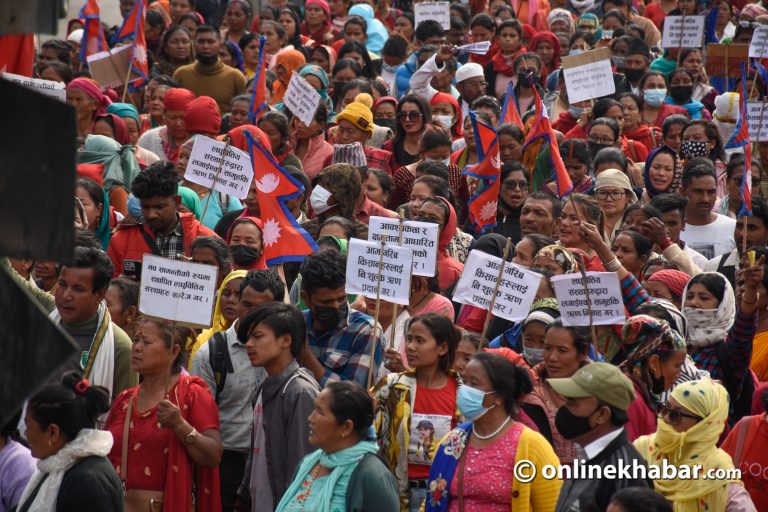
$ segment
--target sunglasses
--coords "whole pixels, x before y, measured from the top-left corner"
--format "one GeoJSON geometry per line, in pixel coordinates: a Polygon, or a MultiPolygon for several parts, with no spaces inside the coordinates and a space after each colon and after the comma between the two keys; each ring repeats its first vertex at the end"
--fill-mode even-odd
{"type": "Polygon", "coordinates": [[[522,192],[528,190],[529,186],[527,180],[507,180],[502,183],[502,188],[509,190],[514,190],[519,188],[522,192]]]}
{"type": "Polygon", "coordinates": [[[405,120],[407,119],[411,121],[415,121],[419,120],[422,116],[421,112],[415,111],[401,111],[399,115],[400,120],[405,120]]]}
{"type": "Polygon", "coordinates": [[[704,418],[697,416],[684,413],[676,409],[671,408],[668,403],[661,403],[658,408],[659,415],[665,418],[667,422],[671,425],[675,425],[679,424],[683,417],[694,419],[698,422],[704,418]]]}

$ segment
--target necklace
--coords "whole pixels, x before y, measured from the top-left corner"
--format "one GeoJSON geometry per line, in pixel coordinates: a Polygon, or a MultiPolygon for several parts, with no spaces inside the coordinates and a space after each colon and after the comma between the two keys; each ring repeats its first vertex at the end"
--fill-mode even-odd
{"type": "Polygon", "coordinates": [[[503,428],[507,425],[511,418],[511,416],[507,416],[507,417],[496,430],[491,433],[487,435],[481,435],[477,432],[474,423],[472,429],[473,433],[478,439],[483,440],[487,440],[492,438],[499,434],[503,428]]]}

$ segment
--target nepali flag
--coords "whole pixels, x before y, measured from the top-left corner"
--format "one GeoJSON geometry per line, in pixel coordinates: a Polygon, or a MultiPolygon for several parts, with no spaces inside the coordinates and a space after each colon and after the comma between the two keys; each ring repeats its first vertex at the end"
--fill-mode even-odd
{"type": "Polygon", "coordinates": [[[724,149],[744,148],[745,164],[741,187],[742,205],[737,217],[752,216],[751,187],[751,146],[749,138],[749,130],[747,112],[747,107],[746,66],[744,62],[741,65],[741,79],[742,89],[739,101],[739,107],[740,115],[733,134],[726,144],[724,149]]]}
{"type": "Polygon", "coordinates": [[[535,141],[543,138],[545,145],[549,145],[551,162],[555,174],[557,195],[562,199],[573,190],[573,184],[562,160],[555,135],[551,126],[547,111],[536,89],[534,87],[535,105],[536,114],[531,129],[526,138],[523,150],[535,141]]]}
{"type": "Polygon", "coordinates": [[[497,133],[493,128],[477,120],[475,113],[470,112],[478,156],[478,163],[465,168],[463,174],[479,181],[475,194],[469,199],[469,218],[474,229],[481,234],[496,226],[496,220],[500,187],[500,170],[501,164],[499,152],[497,133]]]}
{"type": "Polygon", "coordinates": [[[139,76],[128,82],[129,90],[133,92],[147,83],[149,74],[147,50],[144,28],[145,22],[147,3],[148,0],[136,0],[132,9],[121,27],[111,40],[113,45],[130,38],[133,40],[131,52],[131,71],[139,76]]]}
{"type": "Polygon", "coordinates": [[[524,125],[516,105],[517,104],[514,92],[514,85],[512,81],[510,81],[506,92],[504,105],[501,114],[501,124],[513,124],[517,126],[522,130],[524,130],[524,125]]]}
{"type": "Polygon", "coordinates": [[[83,20],[84,28],[79,57],[81,62],[85,63],[88,56],[107,50],[108,46],[100,19],[100,5],[99,0],[87,0],[79,12],[78,17],[83,20]]]}
{"type": "Polygon", "coordinates": [[[261,146],[248,130],[244,131],[254,169],[254,180],[257,190],[257,196],[263,224],[263,242],[266,261],[269,267],[291,261],[303,261],[305,257],[319,249],[312,237],[300,226],[286,205],[286,201],[294,199],[305,192],[302,184],[297,181],[276,162],[270,152],[261,146]]]}
{"type": "Polygon", "coordinates": [[[261,35],[259,39],[259,45],[258,64],[255,72],[253,94],[251,101],[248,118],[251,125],[256,125],[258,120],[267,109],[266,82],[266,65],[265,50],[266,36],[261,35]]]}

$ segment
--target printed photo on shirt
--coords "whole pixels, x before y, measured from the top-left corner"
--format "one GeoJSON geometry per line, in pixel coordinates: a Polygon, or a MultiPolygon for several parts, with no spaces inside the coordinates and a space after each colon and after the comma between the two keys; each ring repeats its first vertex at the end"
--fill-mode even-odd
{"type": "Polygon", "coordinates": [[[446,415],[424,414],[414,413],[411,420],[411,429],[408,456],[408,462],[412,464],[419,464],[430,465],[441,439],[451,430],[451,417],[446,415]]]}

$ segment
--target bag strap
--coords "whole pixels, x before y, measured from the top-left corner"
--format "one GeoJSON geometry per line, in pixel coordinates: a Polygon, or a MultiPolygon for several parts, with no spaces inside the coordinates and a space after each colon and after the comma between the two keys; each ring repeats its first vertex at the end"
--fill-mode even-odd
{"type": "Polygon", "coordinates": [[[155,240],[151,238],[144,228],[144,225],[140,225],[139,228],[142,235],[145,241],[152,252],[152,254],[158,256],[163,256],[155,240]]]}
{"type": "Polygon", "coordinates": [[[468,450],[471,436],[471,432],[466,439],[466,444],[461,454],[459,462],[458,473],[458,506],[459,512],[464,512],[463,480],[464,472],[466,461],[466,453],[468,450]]]}
{"type": "Polygon", "coordinates": [[[209,343],[209,363],[213,373],[216,386],[215,400],[218,405],[219,397],[221,392],[224,387],[228,373],[235,373],[228,348],[226,333],[221,331],[214,334],[209,343]]]}
{"type": "Polygon", "coordinates": [[[135,394],[133,394],[129,397],[129,401],[123,428],[122,446],[121,455],[120,476],[123,483],[123,487],[124,493],[127,480],[127,461],[128,451],[129,433],[130,423],[132,419],[132,415],[133,403],[135,398],[135,394]]]}

